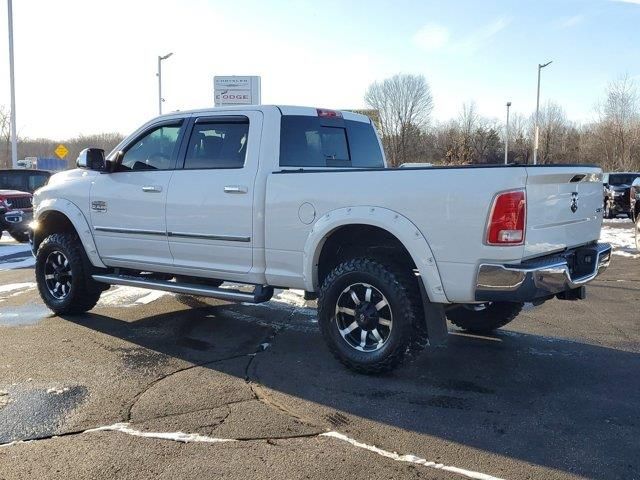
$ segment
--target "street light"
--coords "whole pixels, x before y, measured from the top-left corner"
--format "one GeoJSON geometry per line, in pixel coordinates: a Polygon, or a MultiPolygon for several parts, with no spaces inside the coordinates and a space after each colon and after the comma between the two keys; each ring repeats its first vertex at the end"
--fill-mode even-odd
{"type": "Polygon", "coordinates": [[[505,144],[505,151],[504,164],[506,165],[508,162],[508,154],[509,132],[509,112],[511,104],[510,100],[509,102],[506,103],[507,111],[506,119],[505,144]]]}
{"type": "Polygon", "coordinates": [[[13,23],[12,0],[8,0],[8,34],[10,74],[10,106],[11,140],[12,162],[12,168],[17,168],[17,138],[15,94],[14,69],[14,56],[13,33],[13,23]]]}
{"type": "Polygon", "coordinates": [[[157,73],[158,81],[158,102],[159,114],[162,115],[162,103],[164,100],[162,97],[162,91],[161,68],[161,62],[167,59],[173,55],[173,51],[163,56],[158,56],[158,69],[157,73]]]}
{"type": "Polygon", "coordinates": [[[540,91],[540,87],[541,69],[550,65],[552,61],[546,62],[548,63],[538,65],[538,72],[537,95],[536,109],[535,122],[534,145],[533,160],[533,164],[536,165],[537,163],[538,141],[539,137],[539,107],[540,91]]]}

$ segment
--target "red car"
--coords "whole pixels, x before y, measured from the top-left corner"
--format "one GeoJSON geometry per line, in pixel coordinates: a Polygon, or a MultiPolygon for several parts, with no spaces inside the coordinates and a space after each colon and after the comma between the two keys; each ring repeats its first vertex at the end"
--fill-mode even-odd
{"type": "Polygon", "coordinates": [[[15,190],[0,190],[0,235],[3,231],[7,231],[17,242],[25,243],[29,240],[28,233],[29,224],[32,219],[32,194],[15,190]]]}

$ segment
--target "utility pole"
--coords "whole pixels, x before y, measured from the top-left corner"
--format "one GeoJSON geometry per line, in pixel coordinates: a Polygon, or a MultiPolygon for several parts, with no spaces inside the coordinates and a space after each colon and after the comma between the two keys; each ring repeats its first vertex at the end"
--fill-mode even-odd
{"type": "Polygon", "coordinates": [[[506,103],[507,110],[506,108],[507,115],[506,113],[506,119],[505,140],[505,149],[504,164],[507,165],[508,163],[508,156],[509,134],[509,112],[511,104],[510,100],[509,102],[506,103]]]}
{"type": "Polygon", "coordinates": [[[16,169],[18,165],[17,162],[18,158],[17,151],[17,138],[16,115],[15,89],[14,70],[14,55],[13,32],[13,21],[12,0],[8,0],[8,18],[9,50],[10,76],[10,108],[11,140],[12,162],[12,168],[16,169]]]}
{"type": "Polygon", "coordinates": [[[539,138],[539,111],[540,89],[541,69],[551,64],[552,61],[546,62],[548,63],[538,65],[537,97],[536,105],[535,124],[534,145],[533,160],[533,164],[536,165],[537,163],[537,158],[539,138]]]}
{"type": "Polygon", "coordinates": [[[169,58],[174,53],[170,53],[163,56],[158,56],[157,76],[158,78],[158,103],[159,115],[163,114],[162,113],[162,103],[164,100],[162,97],[162,87],[161,66],[161,62],[169,58]]]}

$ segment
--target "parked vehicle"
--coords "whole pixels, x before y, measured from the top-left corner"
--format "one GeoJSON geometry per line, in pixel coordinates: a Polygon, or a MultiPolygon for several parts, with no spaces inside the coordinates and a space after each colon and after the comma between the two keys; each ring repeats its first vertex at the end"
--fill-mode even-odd
{"type": "Polygon", "coordinates": [[[636,249],[640,252],[640,177],[637,177],[633,182],[630,188],[629,195],[630,211],[632,215],[632,219],[635,225],[635,237],[636,249]]]}
{"type": "Polygon", "coordinates": [[[17,242],[26,243],[29,239],[29,225],[32,220],[32,196],[30,193],[13,190],[0,190],[0,236],[3,231],[7,231],[17,242]]]}
{"type": "Polygon", "coordinates": [[[0,190],[15,190],[32,193],[39,188],[46,185],[51,175],[51,172],[44,170],[12,169],[4,169],[0,171],[0,190]]]}
{"type": "Polygon", "coordinates": [[[640,173],[636,172],[625,172],[621,173],[606,173],[603,178],[604,194],[604,218],[614,218],[620,214],[625,214],[631,218],[632,214],[630,209],[629,196],[630,186],[636,178],[640,177],[640,173]]]}
{"type": "Polygon", "coordinates": [[[629,190],[629,199],[630,211],[632,215],[633,220],[637,219],[640,214],[640,176],[635,178],[629,190]]]}
{"type": "Polygon", "coordinates": [[[446,316],[464,330],[486,333],[515,319],[525,302],[541,303],[556,298],[571,300],[584,298],[586,285],[609,265],[611,246],[597,243],[602,221],[602,170],[591,165],[548,166],[495,165],[388,169],[379,140],[369,118],[354,113],[302,107],[255,106],[220,108],[174,113],[153,119],[124,140],[106,157],[100,149],[85,149],[77,160],[78,169],[57,174],[35,194],[36,211],[33,238],[38,289],[46,305],[59,314],[76,314],[92,309],[109,285],[127,285],[246,302],[264,302],[271,298],[274,288],[305,289],[307,298],[318,297],[319,327],[330,349],[341,362],[360,372],[374,373],[392,369],[425,345],[439,343],[447,337],[446,316]],[[219,288],[223,280],[253,285],[253,292],[219,288]],[[464,194],[451,194],[451,185],[464,194]]]}

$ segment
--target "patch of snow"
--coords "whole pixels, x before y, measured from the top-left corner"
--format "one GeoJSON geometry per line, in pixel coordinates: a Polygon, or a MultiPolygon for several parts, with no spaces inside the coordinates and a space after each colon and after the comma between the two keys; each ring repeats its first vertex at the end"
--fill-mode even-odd
{"type": "Polygon", "coordinates": [[[99,305],[104,306],[126,307],[130,307],[138,305],[146,305],[164,296],[169,294],[168,292],[152,290],[136,287],[120,286],[116,286],[111,289],[103,293],[100,298],[99,305]]]}
{"type": "Polygon", "coordinates": [[[607,224],[617,224],[632,223],[631,219],[627,218],[629,217],[626,217],[622,218],[606,219],[602,222],[606,225],[607,224]]]}
{"type": "Polygon", "coordinates": [[[4,271],[22,268],[29,268],[34,267],[35,263],[35,258],[31,256],[24,258],[6,260],[4,261],[0,260],[0,271],[4,271]]]}
{"type": "Polygon", "coordinates": [[[135,303],[145,305],[157,300],[164,296],[168,295],[170,293],[164,291],[154,290],[156,291],[152,291],[143,297],[137,299],[135,303]]]}
{"type": "Polygon", "coordinates": [[[427,460],[411,454],[403,454],[403,455],[360,442],[338,432],[330,431],[319,435],[321,436],[336,439],[349,444],[357,448],[363,449],[395,461],[415,464],[435,469],[449,472],[464,476],[468,478],[479,480],[501,480],[501,478],[479,472],[446,465],[427,460]]]}
{"type": "Polygon", "coordinates": [[[18,254],[22,253],[26,255],[31,255],[30,247],[28,244],[10,243],[5,242],[5,243],[0,244],[0,258],[10,255],[18,254]]]}
{"type": "Polygon", "coordinates": [[[13,244],[19,244],[7,233],[2,233],[0,239],[0,244],[6,244],[4,243],[13,244]]]}
{"type": "Polygon", "coordinates": [[[62,387],[64,388],[57,387],[48,388],[46,392],[49,394],[54,394],[59,395],[68,391],[69,391],[69,387],[62,387]]]}
{"type": "Polygon", "coordinates": [[[271,300],[275,302],[284,303],[297,307],[303,307],[307,306],[307,302],[304,298],[304,290],[290,289],[288,290],[283,290],[275,295],[271,300]]]}
{"type": "Polygon", "coordinates": [[[17,290],[26,290],[36,288],[36,282],[26,282],[24,283],[17,283],[4,285],[0,285],[0,294],[14,292],[17,290]]]}
{"type": "Polygon", "coordinates": [[[1,409],[10,403],[10,398],[8,392],[4,390],[0,390],[0,409],[1,409]]]}
{"type": "Polygon", "coordinates": [[[130,427],[128,423],[117,423],[112,425],[86,430],[83,433],[110,431],[118,432],[139,437],[156,439],[169,440],[184,443],[191,443],[195,442],[206,443],[212,443],[235,442],[235,439],[231,439],[211,437],[199,434],[191,434],[180,432],[151,432],[136,430],[130,427]]]}
{"type": "Polygon", "coordinates": [[[635,247],[635,237],[634,226],[630,221],[629,223],[630,228],[612,228],[605,225],[602,227],[600,239],[603,242],[610,243],[613,248],[613,254],[616,255],[632,258],[640,258],[640,252],[635,247]]]}

